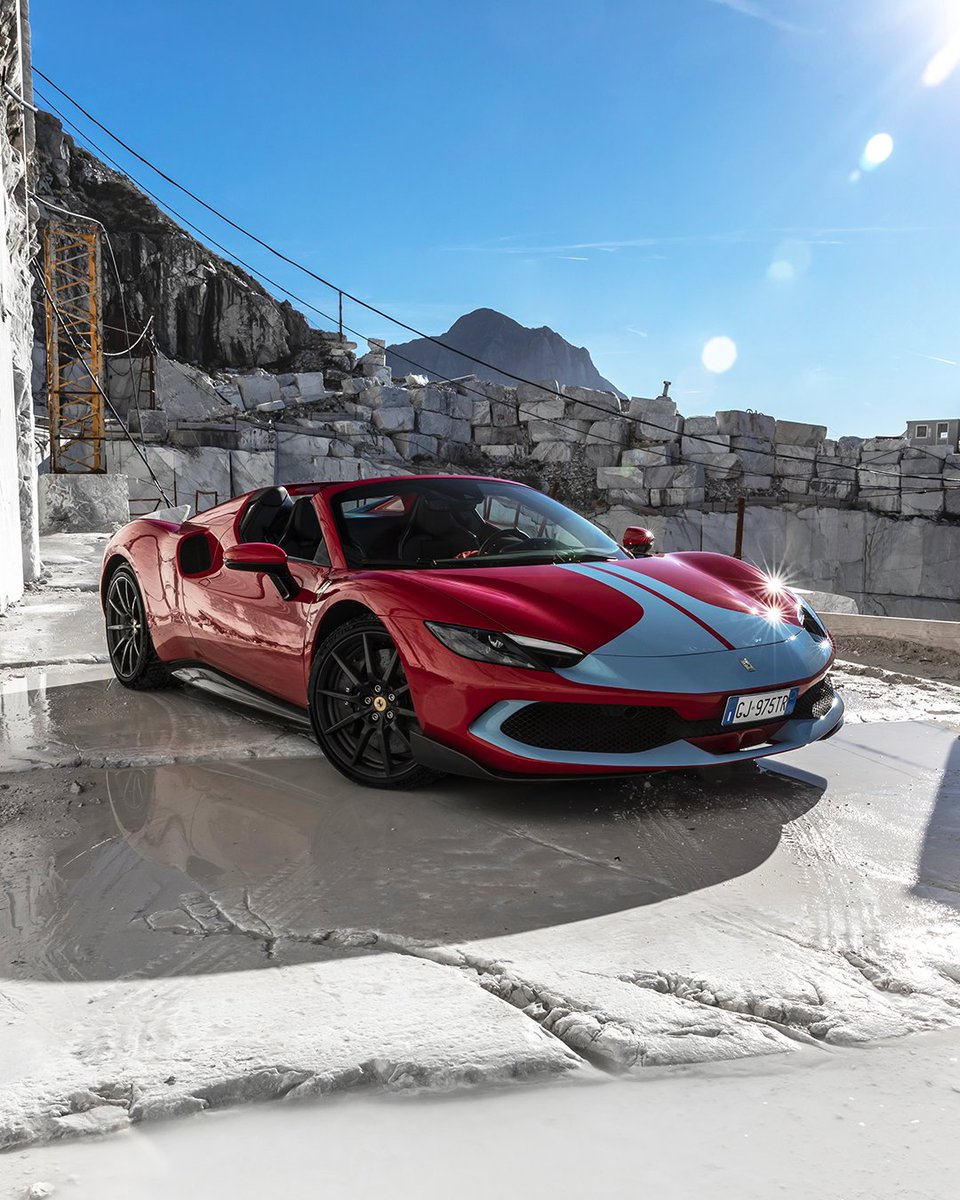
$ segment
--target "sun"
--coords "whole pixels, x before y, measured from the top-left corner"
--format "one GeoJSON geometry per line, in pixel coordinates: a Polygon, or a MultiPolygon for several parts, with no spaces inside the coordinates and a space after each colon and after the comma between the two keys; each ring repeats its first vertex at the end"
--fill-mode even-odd
{"type": "Polygon", "coordinates": [[[728,336],[717,336],[709,339],[705,344],[702,351],[701,360],[704,367],[709,371],[715,373],[723,373],[730,369],[737,360],[738,353],[736,343],[728,336]]]}

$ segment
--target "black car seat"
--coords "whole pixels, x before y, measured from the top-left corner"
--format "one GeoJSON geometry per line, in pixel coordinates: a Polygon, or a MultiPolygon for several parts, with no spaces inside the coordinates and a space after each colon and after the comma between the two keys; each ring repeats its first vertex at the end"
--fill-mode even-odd
{"type": "Polygon", "coordinates": [[[303,496],[296,500],[290,514],[286,531],[280,539],[279,544],[289,557],[314,562],[323,540],[321,527],[313,501],[311,496],[303,496]]]}
{"type": "Polygon", "coordinates": [[[478,538],[466,528],[455,507],[447,499],[422,495],[417,501],[411,514],[409,523],[400,538],[398,546],[398,557],[401,561],[410,563],[452,558],[465,551],[479,549],[478,538]]]}
{"type": "Polygon", "coordinates": [[[265,542],[278,544],[287,527],[294,504],[294,500],[282,485],[265,489],[250,502],[239,525],[239,537],[242,542],[265,542]]]}

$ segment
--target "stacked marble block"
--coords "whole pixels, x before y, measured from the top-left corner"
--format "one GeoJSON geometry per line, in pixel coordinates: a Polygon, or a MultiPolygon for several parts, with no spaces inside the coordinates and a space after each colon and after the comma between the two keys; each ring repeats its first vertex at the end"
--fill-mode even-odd
{"type": "MultiPolygon", "coordinates": [[[[548,486],[565,479],[564,495],[591,508],[623,505],[635,510],[696,509],[729,501],[740,495],[819,506],[855,507],[893,516],[960,516],[960,457],[944,447],[913,447],[902,438],[827,438],[825,426],[780,420],[758,412],[731,410],[684,418],[670,397],[623,399],[610,392],[563,385],[552,379],[516,386],[469,377],[441,385],[414,374],[393,380],[383,341],[372,340],[350,375],[329,384],[321,371],[274,374],[261,369],[210,377],[193,367],[163,359],[158,362],[158,410],[143,413],[137,432],[158,444],[155,458],[159,472],[178,479],[190,496],[216,494],[219,499],[275,480],[345,480],[417,469],[466,469],[517,474],[548,486]]],[[[146,472],[128,443],[108,447],[109,469],[141,478],[146,472]]],[[[118,395],[131,384],[118,372],[112,386],[118,395]]]]}
{"type": "Polygon", "coordinates": [[[697,506],[712,499],[727,499],[741,494],[827,504],[850,503],[863,508],[892,515],[921,516],[960,515],[960,456],[943,447],[914,447],[897,437],[827,439],[825,426],[782,420],[751,411],[721,411],[712,416],[677,417],[678,430],[666,419],[669,401],[632,399],[628,414],[657,411],[657,418],[641,421],[632,436],[636,444],[623,452],[619,466],[598,469],[597,488],[611,503],[655,508],[697,506]]]}

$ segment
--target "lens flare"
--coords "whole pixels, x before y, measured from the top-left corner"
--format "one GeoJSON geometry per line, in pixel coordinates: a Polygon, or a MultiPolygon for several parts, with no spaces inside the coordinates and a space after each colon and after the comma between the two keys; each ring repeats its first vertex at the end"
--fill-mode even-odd
{"type": "Polygon", "coordinates": [[[861,157],[860,164],[863,170],[871,171],[888,160],[893,151],[894,145],[892,137],[887,133],[877,133],[868,140],[861,157]]]}
{"type": "Polygon", "coordinates": [[[925,86],[933,88],[941,85],[952,73],[960,60],[960,35],[957,35],[944,45],[928,62],[922,76],[922,81],[925,86]]]}
{"type": "Polygon", "coordinates": [[[792,283],[806,272],[811,262],[811,253],[809,245],[804,241],[793,239],[786,239],[777,246],[766,273],[767,279],[772,282],[786,284],[792,283]]]}
{"type": "Polygon", "coordinates": [[[795,279],[796,273],[794,266],[788,261],[784,259],[775,259],[770,264],[767,270],[767,278],[773,282],[787,283],[791,282],[795,279]]]}
{"type": "Polygon", "coordinates": [[[709,339],[705,344],[702,351],[701,360],[704,367],[712,373],[722,373],[730,369],[737,360],[738,352],[735,342],[727,336],[717,336],[709,339]]]}

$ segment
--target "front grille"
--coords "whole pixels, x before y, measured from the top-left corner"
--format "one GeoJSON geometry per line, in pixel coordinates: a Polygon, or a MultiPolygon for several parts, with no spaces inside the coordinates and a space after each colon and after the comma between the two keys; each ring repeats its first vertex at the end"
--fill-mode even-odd
{"type": "Polygon", "coordinates": [[[560,703],[531,703],[510,716],[501,727],[504,734],[524,744],[547,749],[604,753],[635,753],[667,744],[677,738],[674,728],[679,719],[671,708],[560,703]]]}
{"type": "Polygon", "coordinates": [[[833,703],[836,693],[830,676],[826,676],[823,680],[813,686],[799,698],[792,714],[793,718],[818,719],[828,714],[833,703]]]}
{"type": "MultiPolygon", "coordinates": [[[[501,726],[503,734],[524,744],[550,750],[619,754],[640,753],[677,741],[695,739],[753,730],[782,722],[760,722],[738,725],[734,728],[722,725],[720,718],[685,720],[669,707],[557,703],[546,702],[527,705],[506,719],[501,726]]],[[[800,697],[792,716],[805,718],[825,716],[836,695],[828,677],[800,697]]]]}

